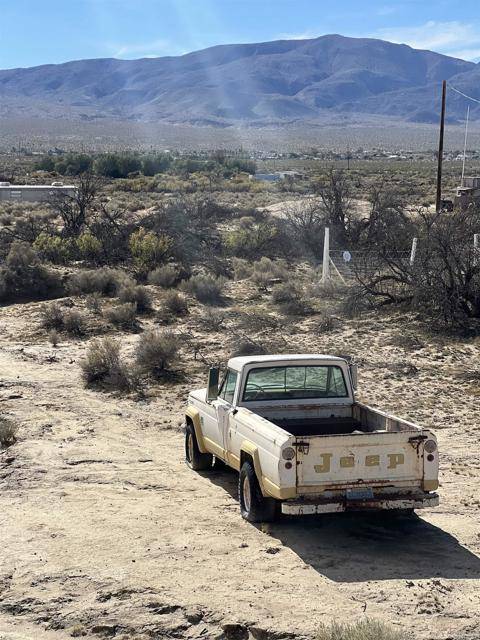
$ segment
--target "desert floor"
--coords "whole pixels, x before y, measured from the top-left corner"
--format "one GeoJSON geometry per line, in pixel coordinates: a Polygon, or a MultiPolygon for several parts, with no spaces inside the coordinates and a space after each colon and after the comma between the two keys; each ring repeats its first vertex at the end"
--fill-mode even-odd
{"type": "MultiPolygon", "coordinates": [[[[14,305],[0,309],[0,409],[20,424],[18,443],[0,453],[0,640],[21,640],[112,637],[119,638],[258,638],[314,637],[318,624],[335,619],[348,622],[366,615],[384,620],[407,631],[407,637],[438,640],[480,638],[480,530],[479,385],[458,375],[479,362],[480,339],[426,338],[411,317],[371,314],[345,322],[329,333],[315,333],[315,316],[286,324],[281,333],[289,350],[354,354],[361,359],[360,379],[361,399],[436,430],[441,452],[441,505],[409,519],[383,515],[349,514],[282,520],[260,528],[241,520],[236,499],[236,473],[226,471],[200,475],[188,469],[183,460],[182,412],[189,389],[204,385],[205,366],[188,347],[182,351],[180,381],[158,384],[145,400],[84,389],[78,364],[89,341],[65,339],[54,349],[39,328],[39,304],[14,305]]],[[[198,309],[194,308],[181,327],[193,334],[205,353],[219,357],[225,353],[230,339],[228,325],[218,333],[202,333],[197,323],[198,309]]],[[[129,333],[121,338],[127,354],[139,337],[129,333]]]]}

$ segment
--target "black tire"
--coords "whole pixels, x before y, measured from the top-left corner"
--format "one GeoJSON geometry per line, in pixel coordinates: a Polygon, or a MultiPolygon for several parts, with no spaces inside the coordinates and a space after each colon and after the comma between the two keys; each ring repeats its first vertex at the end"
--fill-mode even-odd
{"type": "Polygon", "coordinates": [[[194,428],[190,423],[185,426],[185,457],[187,465],[193,470],[198,471],[207,470],[212,468],[213,460],[212,454],[208,453],[203,453],[199,450],[194,428]]]}
{"type": "Polygon", "coordinates": [[[253,523],[266,522],[271,522],[275,519],[276,513],[276,501],[272,498],[267,498],[262,495],[261,490],[252,463],[247,460],[242,466],[240,472],[238,489],[240,508],[242,517],[246,520],[253,523]]]}

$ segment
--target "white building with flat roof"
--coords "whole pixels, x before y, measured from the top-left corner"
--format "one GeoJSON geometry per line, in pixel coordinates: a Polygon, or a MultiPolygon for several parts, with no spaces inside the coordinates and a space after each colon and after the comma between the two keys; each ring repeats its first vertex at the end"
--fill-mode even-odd
{"type": "Polygon", "coordinates": [[[61,182],[54,182],[50,185],[13,185],[7,182],[0,182],[0,202],[45,202],[51,200],[54,195],[60,193],[71,196],[75,195],[77,191],[77,187],[73,185],[65,185],[61,182]]]}

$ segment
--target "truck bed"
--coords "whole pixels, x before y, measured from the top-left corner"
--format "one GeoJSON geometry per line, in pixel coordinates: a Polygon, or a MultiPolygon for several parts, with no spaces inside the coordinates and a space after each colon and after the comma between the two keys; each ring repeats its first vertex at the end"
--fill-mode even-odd
{"type": "Polygon", "coordinates": [[[268,418],[272,423],[280,427],[294,436],[338,435],[350,434],[356,431],[362,431],[367,432],[371,430],[364,426],[357,420],[351,417],[339,417],[317,418],[268,418]]]}

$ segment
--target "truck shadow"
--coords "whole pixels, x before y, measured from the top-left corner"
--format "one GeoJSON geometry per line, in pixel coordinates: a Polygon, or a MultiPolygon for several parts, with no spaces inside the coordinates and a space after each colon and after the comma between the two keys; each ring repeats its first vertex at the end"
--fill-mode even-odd
{"type": "MultiPolygon", "coordinates": [[[[305,562],[321,574],[336,582],[358,582],[378,580],[444,578],[449,579],[480,579],[480,558],[461,545],[454,536],[416,515],[402,516],[386,512],[374,513],[352,512],[346,513],[296,517],[281,516],[278,521],[269,525],[269,535],[293,551],[305,562]]],[[[211,480],[237,499],[237,474],[226,471],[211,476],[211,480]]]]}

